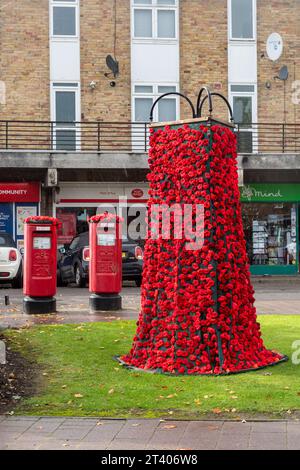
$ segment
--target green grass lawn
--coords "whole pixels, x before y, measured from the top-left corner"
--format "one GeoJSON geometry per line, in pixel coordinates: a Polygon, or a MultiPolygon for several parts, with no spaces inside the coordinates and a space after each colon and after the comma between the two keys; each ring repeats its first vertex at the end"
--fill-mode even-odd
{"type": "MultiPolygon", "coordinates": [[[[112,359],[114,355],[128,353],[136,326],[134,321],[116,321],[111,323],[92,323],[77,325],[36,326],[29,329],[13,330],[6,331],[6,336],[11,340],[11,347],[20,351],[27,357],[34,359],[41,367],[41,382],[36,396],[23,400],[15,412],[24,414],[119,417],[145,417],[202,418],[208,416],[235,418],[239,416],[263,415],[282,416],[300,411],[300,365],[293,365],[291,359],[286,363],[253,372],[236,375],[216,377],[198,376],[168,376],[131,371],[122,367],[112,359]]],[[[264,339],[267,346],[291,356],[293,352],[292,343],[300,338],[300,316],[279,316],[273,315],[260,317],[264,339]]]]}

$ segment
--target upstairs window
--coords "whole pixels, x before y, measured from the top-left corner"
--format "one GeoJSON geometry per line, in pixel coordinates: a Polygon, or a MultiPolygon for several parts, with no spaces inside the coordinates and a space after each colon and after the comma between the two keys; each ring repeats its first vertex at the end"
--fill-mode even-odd
{"type": "Polygon", "coordinates": [[[247,40],[255,39],[255,4],[256,0],[229,0],[230,8],[230,38],[233,39],[247,40]]]}
{"type": "Polygon", "coordinates": [[[56,37],[73,37],[77,36],[77,28],[78,6],[78,0],[52,0],[52,35],[56,37]]]}
{"type": "MultiPolygon", "coordinates": [[[[133,90],[134,96],[134,121],[139,122],[148,122],[151,108],[155,100],[164,93],[174,92],[178,91],[176,85],[135,85],[133,90]]],[[[169,95],[158,102],[158,103],[154,111],[154,121],[165,122],[170,121],[174,121],[177,119],[178,111],[178,100],[176,96],[169,95]]]]}
{"type": "Polygon", "coordinates": [[[177,32],[177,12],[178,0],[133,0],[133,37],[143,39],[176,39],[178,35],[177,32]]]}
{"type": "Polygon", "coordinates": [[[230,87],[233,109],[233,113],[235,122],[239,124],[247,125],[253,123],[254,107],[253,109],[256,90],[254,85],[240,84],[232,84],[230,87]]]}

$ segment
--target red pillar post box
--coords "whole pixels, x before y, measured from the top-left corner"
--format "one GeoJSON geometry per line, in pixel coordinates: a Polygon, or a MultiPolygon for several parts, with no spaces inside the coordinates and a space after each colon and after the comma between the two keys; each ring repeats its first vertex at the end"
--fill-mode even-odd
{"type": "Polygon", "coordinates": [[[89,273],[90,307],[90,311],[98,311],[119,310],[122,306],[121,297],[119,294],[122,288],[122,230],[120,217],[107,213],[94,216],[89,219],[89,242],[90,254],[89,273]]]}
{"type": "Polygon", "coordinates": [[[57,229],[59,222],[57,218],[38,216],[27,218],[24,223],[24,276],[23,291],[24,295],[23,308],[24,313],[31,314],[41,314],[56,312],[56,300],[54,297],[56,293],[57,279],[57,229]]]}

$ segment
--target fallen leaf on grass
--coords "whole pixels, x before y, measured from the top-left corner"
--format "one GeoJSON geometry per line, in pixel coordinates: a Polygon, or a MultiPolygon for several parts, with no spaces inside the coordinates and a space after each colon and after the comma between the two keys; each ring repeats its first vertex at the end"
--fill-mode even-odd
{"type": "Polygon", "coordinates": [[[197,406],[200,406],[202,404],[200,400],[201,399],[195,399],[194,401],[197,406]]]}
{"type": "Polygon", "coordinates": [[[219,414],[222,413],[222,410],[219,408],[215,408],[211,411],[215,414],[219,414]]]}
{"type": "Polygon", "coordinates": [[[79,393],[77,393],[73,395],[75,396],[73,397],[78,398],[83,398],[83,395],[79,393]]]}
{"type": "Polygon", "coordinates": [[[114,389],[113,388],[109,390],[108,394],[110,394],[110,395],[114,393],[114,389]]]}
{"type": "Polygon", "coordinates": [[[62,385],[61,389],[62,388],[64,389],[68,386],[66,385],[62,385]]]}

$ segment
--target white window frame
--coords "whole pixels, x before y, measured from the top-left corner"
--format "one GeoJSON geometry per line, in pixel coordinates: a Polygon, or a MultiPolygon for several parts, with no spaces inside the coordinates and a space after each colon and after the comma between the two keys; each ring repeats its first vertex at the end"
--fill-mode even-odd
{"type": "MultiPolygon", "coordinates": [[[[152,98],[152,104],[162,94],[158,92],[158,87],[162,86],[171,87],[175,87],[175,91],[179,93],[179,85],[176,83],[167,82],[165,83],[162,82],[158,83],[148,83],[135,82],[132,86],[132,122],[139,123],[141,121],[135,121],[135,98],[152,98]],[[135,86],[153,86],[153,93],[135,93],[135,86]]],[[[174,99],[176,103],[176,116],[175,120],[179,120],[180,110],[180,103],[179,96],[175,95],[169,97],[174,99]]],[[[153,119],[154,123],[158,121],[158,105],[154,109],[153,119]]]]}
{"type": "Polygon", "coordinates": [[[179,8],[179,0],[175,0],[175,5],[158,5],[156,0],[152,0],[152,4],[135,4],[133,0],[131,0],[131,34],[132,40],[139,42],[139,41],[146,42],[174,42],[178,41],[179,37],[179,16],[178,12],[179,8]],[[148,10],[152,11],[152,37],[147,37],[135,36],[134,28],[134,24],[135,10],[148,10]],[[175,37],[168,38],[166,37],[158,37],[158,10],[171,11],[175,11],[175,37]]]}
{"type": "MultiPolygon", "coordinates": [[[[146,126],[145,128],[145,122],[139,121],[135,121],[135,98],[152,98],[152,105],[156,99],[162,94],[158,92],[158,86],[164,86],[175,87],[177,93],[179,90],[179,83],[169,82],[152,83],[146,82],[136,82],[132,84],[132,121],[131,130],[132,150],[137,153],[143,153],[148,151],[149,145],[149,128],[146,126]],[[135,86],[153,86],[153,93],[135,93],[135,86]],[[147,144],[145,149],[145,136],[147,140],[147,144]]],[[[180,105],[179,96],[174,95],[172,99],[175,99],[176,105],[176,120],[178,119],[180,111],[180,105]]],[[[153,120],[156,122],[158,121],[158,106],[156,106],[154,110],[153,120]]]]}
{"type": "MultiPolygon", "coordinates": [[[[252,123],[255,124],[257,123],[257,84],[251,83],[237,83],[229,83],[229,101],[233,111],[233,101],[234,97],[250,97],[252,100],[252,123]],[[253,92],[231,91],[231,86],[235,85],[244,86],[253,86],[254,88],[253,92]]],[[[258,153],[258,132],[257,125],[253,128],[250,124],[247,128],[245,124],[245,127],[240,132],[247,131],[252,131],[252,153],[258,153]]]]}
{"type": "Polygon", "coordinates": [[[50,29],[50,38],[53,40],[61,40],[65,41],[67,40],[74,41],[74,39],[79,40],[80,23],[80,19],[79,4],[80,0],[68,1],[58,0],[60,1],[50,0],[49,3],[49,7],[50,29]],[[62,7],[75,8],[75,35],[54,35],[53,32],[54,23],[53,12],[54,7],[62,7]]]}
{"type": "Polygon", "coordinates": [[[257,121],[257,84],[251,83],[230,83],[229,85],[229,89],[230,103],[233,109],[233,97],[251,97],[252,99],[252,123],[256,123],[257,121]],[[247,91],[248,92],[236,91],[231,91],[231,86],[236,86],[234,85],[243,86],[251,86],[255,87],[253,92],[247,91]]]}
{"type": "MultiPolygon", "coordinates": [[[[51,120],[53,123],[53,149],[56,150],[56,130],[74,130],[76,133],[76,151],[80,150],[81,146],[80,137],[80,126],[76,125],[72,126],[57,127],[55,123],[56,123],[56,92],[71,92],[75,93],[75,122],[80,122],[81,112],[80,89],[80,82],[69,82],[71,81],[65,82],[61,81],[57,82],[51,83],[51,87],[50,94],[51,98],[50,102],[51,108],[51,120]],[[68,85],[69,83],[73,83],[73,86],[68,85]],[[59,86],[54,84],[59,83],[59,86]],[[64,87],[64,83],[66,84],[64,87]]],[[[65,151],[64,149],[60,151],[65,151]]]]}
{"type": "Polygon", "coordinates": [[[257,9],[256,0],[252,0],[252,4],[253,24],[253,37],[251,38],[237,38],[232,36],[232,0],[227,0],[228,22],[228,37],[230,41],[239,42],[252,42],[256,41],[257,35],[257,9]]]}

